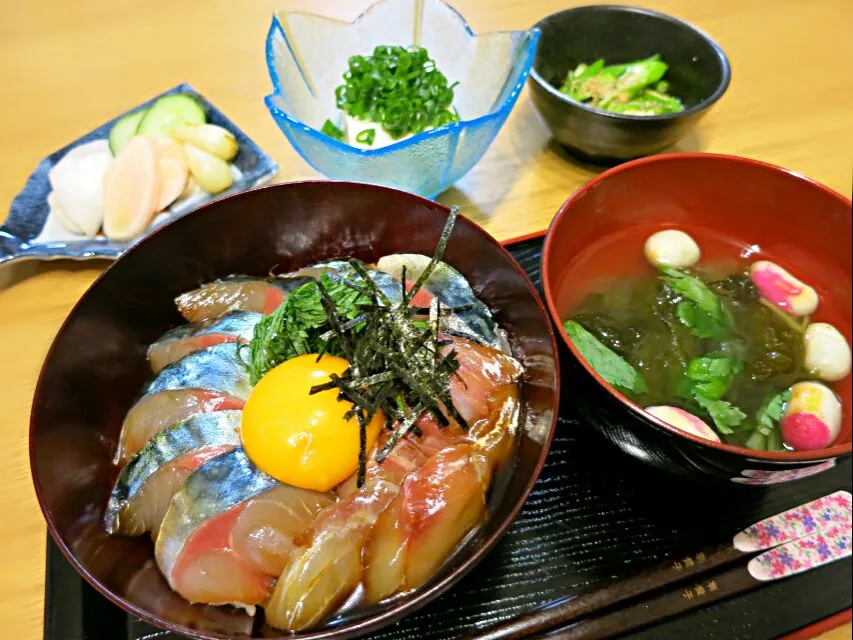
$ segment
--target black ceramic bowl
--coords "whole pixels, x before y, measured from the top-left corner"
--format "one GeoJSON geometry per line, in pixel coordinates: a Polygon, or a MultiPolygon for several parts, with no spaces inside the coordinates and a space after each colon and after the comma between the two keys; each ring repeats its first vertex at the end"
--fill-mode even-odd
{"type": "Polygon", "coordinates": [[[729,62],[720,47],[706,35],[688,23],[654,11],[635,7],[605,5],[572,8],[546,17],[536,25],[543,32],[529,80],[534,104],[556,139],[574,154],[588,161],[609,164],[659,152],[681,139],[723,94],[731,81],[729,62]],[[583,63],[590,63],[602,57],[608,64],[618,64],[646,58],[657,53],[669,66],[665,79],[669,82],[671,94],[681,99],[685,106],[683,112],[654,116],[641,116],[610,113],[578,103],[559,91],[568,71],[583,63]]]}

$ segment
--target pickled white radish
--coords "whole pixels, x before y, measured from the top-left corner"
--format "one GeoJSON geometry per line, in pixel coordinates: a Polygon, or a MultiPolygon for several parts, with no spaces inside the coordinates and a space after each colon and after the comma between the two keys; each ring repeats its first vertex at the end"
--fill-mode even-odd
{"type": "Polygon", "coordinates": [[[101,228],[104,215],[103,184],[105,174],[113,161],[113,157],[106,140],[98,140],[76,147],[67,153],[51,170],[48,175],[53,191],[53,197],[56,207],[63,212],[57,216],[69,230],[91,237],[95,236],[101,228]]]}
{"type": "Polygon", "coordinates": [[[647,238],[644,247],[644,252],[648,261],[655,267],[669,267],[678,269],[690,267],[697,263],[701,257],[701,250],[693,238],[681,230],[667,229],[653,234],[647,238]]]}
{"type": "Polygon", "coordinates": [[[161,184],[160,189],[160,195],[157,207],[158,212],[164,210],[182,194],[186,186],[188,175],[188,167],[182,147],[176,140],[168,137],[159,137],[154,139],[157,150],[161,184]]]}
{"type": "Polygon", "coordinates": [[[170,135],[180,142],[189,143],[201,149],[226,161],[231,160],[237,155],[239,148],[238,143],[234,135],[224,128],[211,124],[189,124],[171,131],[170,135]]]}
{"type": "Polygon", "coordinates": [[[804,366],[810,374],[824,381],[833,382],[841,380],[851,372],[851,348],[842,334],[833,325],[826,323],[813,323],[808,326],[805,332],[805,349],[804,366]]]}
{"type": "Polygon", "coordinates": [[[55,215],[62,225],[70,232],[80,235],[84,235],[83,230],[76,224],[74,220],[67,216],[67,215],[62,208],[56,201],[55,193],[51,192],[47,197],[47,202],[51,212],[55,215]]]}
{"type": "Polygon", "coordinates": [[[200,187],[210,193],[218,193],[230,187],[233,182],[233,176],[230,165],[226,161],[199,148],[192,144],[184,143],[183,146],[189,169],[193,177],[200,187]]]}
{"type": "Polygon", "coordinates": [[[750,278],[763,298],[779,308],[794,316],[801,317],[809,315],[815,312],[819,303],[819,297],[815,290],[795,277],[782,267],[770,261],[757,261],[750,266],[750,278]]]}
{"type": "Polygon", "coordinates": [[[781,434],[788,445],[798,451],[816,450],[829,447],[839,434],[842,422],[842,405],[835,393],[825,385],[815,382],[802,382],[791,386],[791,398],[786,405],[780,424],[781,434]]]}
{"type": "Polygon", "coordinates": [[[104,219],[103,226],[105,235],[112,240],[121,241],[128,240],[138,235],[148,227],[158,207],[160,196],[160,174],[157,149],[152,139],[144,136],[135,136],[122,150],[115,159],[107,173],[104,185],[104,219]]]}
{"type": "Polygon", "coordinates": [[[675,428],[690,434],[715,442],[720,442],[720,438],[714,430],[702,420],[696,416],[680,408],[671,406],[652,406],[645,409],[646,412],[675,428]]]}

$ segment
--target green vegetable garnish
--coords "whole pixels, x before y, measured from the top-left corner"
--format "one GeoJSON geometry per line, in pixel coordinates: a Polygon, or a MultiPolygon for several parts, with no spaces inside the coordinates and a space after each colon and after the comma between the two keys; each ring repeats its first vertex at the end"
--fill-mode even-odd
{"type": "Polygon", "coordinates": [[[337,107],[356,119],[378,123],[394,139],[420,132],[430,127],[437,127],[459,119],[457,112],[451,108],[456,83],[450,85],[447,79],[438,69],[423,47],[377,46],[370,56],[355,55],[349,58],[349,68],[343,77],[345,82],[336,89],[337,107]]]}
{"type": "Polygon", "coordinates": [[[361,131],[356,137],[356,140],[361,143],[368,145],[372,145],[374,141],[376,136],[376,132],[374,128],[370,128],[361,131]]]}
{"type": "Polygon", "coordinates": [[[564,328],[583,357],[608,383],[621,389],[638,395],[647,392],[647,386],[641,374],[629,363],[616,353],[602,343],[591,333],[578,323],[572,320],[565,320],[564,328]]]}
{"type": "Polygon", "coordinates": [[[459,209],[454,207],[442,232],[434,256],[412,287],[408,288],[404,269],[399,299],[395,301],[378,288],[362,264],[356,260],[348,261],[353,271],[335,280],[326,275],[291,292],[279,308],[256,326],[246,363],[254,382],[281,361],[307,353],[331,353],[347,358],[350,367],[340,376],[332,375],[329,382],[312,388],[311,393],[337,388],[340,398],[353,406],[343,414],[345,421],[356,417],[360,429],[359,486],[363,484],[366,467],[366,426],[380,410],[384,415],[386,428],[395,430],[375,459],[381,463],[399,440],[411,431],[417,431],[416,421],[425,412],[430,413],[442,428],[453,420],[463,428],[469,426],[456,410],[450,396],[450,379],[459,367],[455,351],[445,349],[451,342],[439,338],[442,328],[442,319],[455,310],[442,307],[435,297],[426,319],[423,310],[410,302],[429,277],[442,257],[459,209]]]}
{"type": "Polygon", "coordinates": [[[324,274],[318,281],[309,282],[291,292],[275,312],[265,317],[255,326],[253,338],[249,344],[241,347],[242,353],[248,351],[248,356],[244,356],[244,361],[249,371],[252,384],[256,384],[271,369],[285,361],[303,354],[327,352],[333,355],[342,355],[341,348],[322,336],[329,328],[329,319],[323,304],[319,282],[335,305],[339,316],[351,321],[359,316],[363,307],[370,303],[370,298],[352,287],[342,279],[336,282],[324,274]]]}
{"type": "Polygon", "coordinates": [[[680,394],[692,400],[709,415],[720,432],[726,434],[733,433],[732,428],[740,425],[746,417],[745,413],[723,398],[731,386],[735,376],[742,371],[744,366],[742,361],[722,356],[713,355],[693,359],[689,362],[680,394]]]}
{"type": "Polygon", "coordinates": [[[783,413],[785,404],[791,399],[791,394],[790,390],[786,390],[769,397],[761,407],[756,415],[756,420],[758,427],[765,435],[769,435],[772,430],[776,429],[783,413]]]}
{"type": "Polygon", "coordinates": [[[708,413],[718,430],[724,434],[729,434],[733,433],[733,428],[738,426],[746,419],[746,414],[738,408],[727,401],[706,399],[700,395],[695,395],[694,398],[699,406],[708,413]]]}
{"type": "Polygon", "coordinates": [[[657,54],[646,59],[625,64],[605,66],[604,60],[600,59],[589,65],[581,64],[568,73],[560,91],[575,100],[597,108],[613,112],[634,115],[657,115],[681,111],[684,107],[678,99],[667,94],[668,83],[661,80],[669,68],[657,54]]]}
{"type": "Polygon", "coordinates": [[[675,269],[662,268],[664,275],[662,279],[671,290],[683,299],[677,303],[676,313],[681,323],[691,329],[692,333],[699,338],[723,338],[732,330],[733,322],[731,315],[723,305],[720,299],[702,280],[675,269]]]}
{"type": "Polygon", "coordinates": [[[700,395],[709,400],[719,400],[723,398],[733,382],[735,376],[743,370],[744,365],[742,361],[722,356],[715,356],[714,355],[692,359],[688,364],[686,375],[686,381],[690,384],[689,391],[691,395],[700,395]]]}
{"type": "Polygon", "coordinates": [[[321,129],[321,132],[326,135],[335,139],[342,141],[344,140],[344,132],[328,119],[327,118],[321,129]]]}
{"type": "Polygon", "coordinates": [[[754,444],[762,441],[768,451],[778,451],[784,448],[781,434],[779,428],[779,421],[781,420],[785,405],[792,397],[789,389],[769,396],[758,410],[755,417],[757,426],[748,441],[754,444]]]}

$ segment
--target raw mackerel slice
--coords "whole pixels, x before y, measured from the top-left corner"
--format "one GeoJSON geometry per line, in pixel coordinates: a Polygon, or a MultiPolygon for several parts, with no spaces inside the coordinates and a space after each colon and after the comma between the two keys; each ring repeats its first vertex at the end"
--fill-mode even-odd
{"type": "MultiPolygon", "coordinates": [[[[454,268],[443,262],[439,262],[424,284],[422,289],[438,298],[443,306],[459,309],[456,314],[473,334],[484,344],[503,350],[506,342],[505,338],[497,326],[488,307],[477,298],[467,280],[454,268]]],[[[405,266],[407,283],[414,283],[424,271],[431,260],[429,256],[418,254],[391,254],[378,259],[377,269],[387,273],[399,280],[402,276],[403,267],[405,266]]]]}
{"type": "MultiPolygon", "coordinates": [[[[362,580],[361,552],[371,529],[377,518],[398,493],[405,475],[424,462],[424,456],[410,444],[395,447],[382,464],[373,463],[368,467],[365,484],[357,490],[354,482],[344,482],[339,489],[340,501],[323,510],[309,529],[294,541],[296,545],[265,609],[267,621],[275,627],[294,631],[312,627],[323,621],[351,596],[362,580]]],[[[383,434],[373,449],[371,461],[387,439],[388,434],[383,434]]]]}
{"type": "Polygon", "coordinates": [[[192,410],[241,409],[251,390],[249,375],[237,351],[238,346],[233,343],[225,343],[194,352],[162,370],[145,388],[141,397],[130,410],[125,418],[116,455],[116,462],[122,464],[141,449],[154,434],[178,421],[190,417],[192,410]]]}
{"type": "Polygon", "coordinates": [[[405,478],[400,492],[378,518],[365,547],[363,556],[365,597],[367,602],[375,603],[399,592],[417,588],[432,577],[457,544],[484,518],[486,509],[486,493],[489,483],[489,463],[475,445],[459,444],[443,450],[429,458],[422,467],[405,478]]]}
{"type": "Polygon", "coordinates": [[[242,448],[236,448],[204,463],[187,480],[171,501],[155,544],[155,559],[172,588],[189,601],[210,604],[232,604],[249,608],[265,601],[269,596],[275,576],[265,571],[267,563],[279,564],[282,538],[292,537],[294,530],[307,527],[319,511],[333,499],[330,495],[281,485],[258,469],[248,458],[242,448]],[[267,500],[280,504],[290,514],[269,521],[267,533],[258,519],[267,511],[267,500]],[[259,532],[271,534],[265,538],[256,536],[259,532]],[[246,540],[243,536],[252,536],[256,539],[246,540]]]}
{"type": "MultiPolygon", "coordinates": [[[[319,279],[323,274],[334,281],[344,280],[356,285],[362,284],[362,278],[355,270],[348,260],[339,259],[316,264],[304,268],[282,277],[287,278],[308,278],[319,279]]],[[[399,302],[402,298],[402,289],[398,280],[392,276],[379,270],[370,268],[361,261],[356,260],[365,270],[378,289],[392,302],[399,302]]]]}
{"type": "Polygon", "coordinates": [[[451,399],[456,409],[469,425],[480,419],[488,417],[491,411],[493,396],[500,388],[510,384],[514,385],[523,372],[523,368],[518,361],[498,350],[463,338],[453,337],[453,343],[445,348],[455,350],[459,367],[450,380],[451,399]]]}
{"type": "Polygon", "coordinates": [[[228,342],[247,343],[252,339],[255,326],[263,316],[251,311],[236,310],[215,319],[194,325],[183,325],[169,331],[149,347],[147,356],[152,369],[155,373],[191,353],[215,345],[228,342]]]}
{"type": "Polygon", "coordinates": [[[294,546],[293,540],[309,528],[320,511],[335,502],[334,494],[309,491],[286,485],[279,485],[251,499],[238,517],[231,535],[232,548],[239,555],[257,570],[275,577],[280,575],[294,546]]]}
{"type": "Polygon", "coordinates": [[[227,410],[213,413],[201,414],[173,425],[157,433],[130,461],[119,475],[108,502],[104,520],[105,527],[109,534],[138,535],[151,531],[156,535],[172,497],[192,472],[206,461],[239,445],[240,437],[238,432],[242,415],[241,411],[227,410]]]}
{"type": "Polygon", "coordinates": [[[181,314],[191,323],[198,323],[221,316],[230,311],[239,310],[251,311],[263,314],[273,313],[284,300],[288,292],[310,280],[306,278],[256,278],[240,276],[233,276],[224,279],[204,284],[197,289],[182,294],[176,298],[175,302],[181,314]]]}

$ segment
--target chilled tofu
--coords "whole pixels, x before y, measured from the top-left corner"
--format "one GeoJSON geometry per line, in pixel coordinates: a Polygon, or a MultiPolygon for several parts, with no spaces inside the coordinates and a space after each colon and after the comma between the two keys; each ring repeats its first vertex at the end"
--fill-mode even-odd
{"type": "Polygon", "coordinates": [[[362,149],[375,149],[390,145],[396,142],[412,137],[411,134],[402,137],[398,139],[393,138],[383,129],[381,125],[374,122],[356,119],[348,114],[344,114],[344,131],[347,144],[362,149]],[[373,129],[375,133],[375,137],[371,145],[358,141],[357,138],[360,133],[369,129],[373,129]]]}

